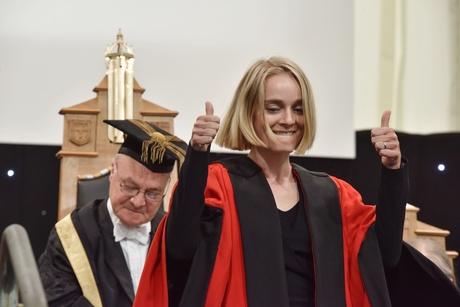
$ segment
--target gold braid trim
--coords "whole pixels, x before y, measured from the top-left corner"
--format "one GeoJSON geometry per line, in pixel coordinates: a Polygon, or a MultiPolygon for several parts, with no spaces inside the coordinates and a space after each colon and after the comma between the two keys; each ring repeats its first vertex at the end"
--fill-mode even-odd
{"type": "Polygon", "coordinates": [[[102,303],[96,282],[88,258],[78,234],[75,228],[70,213],[56,224],[56,231],[69,261],[76,276],[83,293],[83,294],[93,306],[102,307],[102,303]]]}
{"type": "Polygon", "coordinates": [[[142,153],[141,158],[143,162],[147,163],[149,159],[153,163],[157,162],[162,164],[166,150],[171,151],[179,160],[179,170],[185,158],[186,151],[181,148],[172,142],[183,142],[181,139],[175,136],[170,136],[164,135],[156,130],[150,125],[143,121],[134,119],[130,121],[150,136],[150,140],[144,140],[142,146],[142,153]],[[150,147],[150,153],[148,152],[150,147]]]}

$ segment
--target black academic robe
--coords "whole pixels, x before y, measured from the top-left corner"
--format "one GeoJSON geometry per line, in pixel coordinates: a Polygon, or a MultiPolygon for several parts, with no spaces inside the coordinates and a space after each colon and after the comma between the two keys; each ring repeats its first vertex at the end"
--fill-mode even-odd
{"type": "MultiPolygon", "coordinates": [[[[394,266],[398,262],[401,246],[405,207],[408,191],[407,166],[400,170],[381,169],[382,180],[379,192],[379,205],[375,207],[362,204],[360,196],[351,186],[324,173],[311,172],[293,163],[293,171],[298,178],[304,194],[306,215],[309,225],[314,255],[315,277],[315,300],[318,306],[345,306],[347,301],[362,306],[370,302],[374,306],[391,306],[390,297],[385,285],[384,266],[394,266]],[[354,235],[347,243],[343,241],[344,232],[354,235]],[[365,279],[365,291],[360,276],[365,279]]],[[[280,224],[276,206],[269,186],[260,168],[246,156],[219,161],[224,167],[222,174],[208,177],[206,198],[210,202],[218,198],[231,202],[231,196],[222,196],[220,192],[211,193],[231,186],[240,230],[243,254],[246,298],[248,306],[289,306],[283,254],[280,224]]],[[[214,285],[210,275],[226,275],[227,273],[216,273],[220,266],[214,258],[225,245],[217,246],[222,235],[219,207],[215,202],[215,206],[205,206],[200,219],[202,225],[198,248],[189,269],[181,269],[181,262],[170,257],[168,265],[169,298],[171,305],[190,306],[200,306],[210,300],[208,287],[214,285]]],[[[180,210],[173,199],[168,222],[168,233],[177,238],[176,230],[182,232],[185,222],[178,219],[192,215],[176,212],[180,210]]],[[[180,180],[174,198],[192,189],[190,180],[181,186],[180,180]]],[[[201,164],[196,161],[184,165],[184,170],[198,172],[201,164]]],[[[185,199],[192,201],[195,196],[190,192],[185,199]]],[[[201,158],[188,152],[189,158],[201,158]]]]}
{"type": "MultiPolygon", "coordinates": [[[[98,287],[102,302],[104,306],[132,306],[134,298],[134,291],[130,274],[120,244],[114,240],[113,231],[113,225],[107,207],[107,200],[96,200],[74,211],[70,215],[84,247],[98,287]]],[[[45,251],[40,257],[38,263],[40,275],[48,301],[49,306],[91,306],[88,300],[83,296],[82,291],[54,227],[52,228],[45,251]]],[[[161,219],[164,215],[164,211],[159,211],[151,222],[152,227],[151,240],[161,219]]]]}
{"type": "MultiPolygon", "coordinates": [[[[220,162],[224,167],[212,172],[211,180],[207,175],[207,155],[189,151],[171,205],[169,215],[161,224],[149,254],[135,301],[135,306],[213,306],[219,301],[229,306],[236,302],[242,306],[289,306],[283,264],[282,247],[278,214],[267,183],[259,167],[245,157],[220,162]],[[181,245],[180,254],[171,255],[165,245],[167,237],[171,238],[168,244],[181,245]],[[201,203],[207,204],[198,211],[195,206],[201,203]],[[192,253],[192,262],[183,256],[192,253]],[[208,185],[204,195],[200,192],[204,185],[208,185]],[[189,221],[199,221],[199,228],[189,221]]],[[[427,259],[419,257],[417,264],[409,269],[406,263],[414,263],[413,249],[402,242],[402,235],[405,207],[408,192],[407,169],[393,170],[382,169],[379,202],[375,209],[370,206],[361,206],[359,196],[351,187],[325,174],[310,172],[294,164],[294,172],[300,180],[306,201],[306,209],[314,254],[315,276],[315,300],[317,306],[413,306],[410,301],[416,293],[420,298],[417,302],[438,300],[451,307],[460,302],[459,293],[440,270],[427,270],[431,265],[427,259]],[[415,284],[404,284],[404,281],[414,281],[425,274],[423,290],[437,285],[434,291],[416,292],[415,284]],[[343,232],[353,229],[354,237],[343,241],[343,232]],[[442,300],[448,292],[448,301],[442,300]],[[363,229],[357,231],[355,225],[363,229]]]]}

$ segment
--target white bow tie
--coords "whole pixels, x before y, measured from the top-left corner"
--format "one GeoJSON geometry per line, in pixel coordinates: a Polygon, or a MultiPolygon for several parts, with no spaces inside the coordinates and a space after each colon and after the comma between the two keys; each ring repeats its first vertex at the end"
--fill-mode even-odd
{"type": "Polygon", "coordinates": [[[124,239],[133,240],[137,241],[141,244],[146,245],[149,243],[149,231],[147,223],[136,227],[130,227],[125,225],[119,221],[114,225],[114,232],[115,241],[118,242],[124,239]]]}

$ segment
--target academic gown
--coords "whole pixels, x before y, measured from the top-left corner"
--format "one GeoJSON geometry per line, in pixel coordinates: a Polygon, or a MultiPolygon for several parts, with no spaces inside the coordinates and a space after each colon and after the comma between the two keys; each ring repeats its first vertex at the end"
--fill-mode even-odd
{"type": "MultiPolygon", "coordinates": [[[[130,274],[119,242],[115,242],[113,234],[113,225],[107,207],[107,199],[92,201],[80,209],[74,210],[71,214],[72,220],[84,247],[98,287],[103,306],[132,306],[134,298],[134,291],[130,274]]],[[[48,301],[49,306],[92,306],[84,296],[57,234],[54,226],[49,237],[47,246],[44,253],[40,257],[38,262],[40,275],[48,301]]],[[[161,219],[164,215],[164,211],[158,211],[151,223],[151,240],[161,219]]]]}
{"type": "MultiPolygon", "coordinates": [[[[162,222],[150,250],[135,300],[135,306],[289,306],[279,219],[275,202],[268,184],[260,168],[247,157],[232,158],[211,164],[209,170],[203,167],[207,161],[206,154],[197,153],[189,148],[171,204],[169,214],[162,222]],[[171,253],[166,244],[166,236],[182,241],[185,256],[171,253]],[[199,228],[192,221],[198,214],[199,228]],[[196,248],[189,253],[188,248],[196,248]]],[[[306,215],[311,237],[315,275],[315,306],[392,306],[392,301],[386,282],[386,271],[391,268],[392,278],[405,270],[399,270],[401,250],[408,248],[401,242],[408,191],[407,169],[391,170],[382,167],[378,206],[364,205],[358,192],[345,182],[326,174],[308,171],[294,164],[293,170],[301,184],[304,195],[306,215]]],[[[403,297],[405,292],[391,287],[392,295],[403,297]]]]}

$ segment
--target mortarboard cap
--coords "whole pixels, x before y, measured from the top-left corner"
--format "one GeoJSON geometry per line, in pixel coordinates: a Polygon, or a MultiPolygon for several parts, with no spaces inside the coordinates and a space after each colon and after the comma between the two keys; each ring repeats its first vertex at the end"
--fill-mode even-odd
{"type": "Polygon", "coordinates": [[[179,169],[182,164],[187,150],[187,144],[181,139],[150,123],[134,119],[128,120],[105,120],[103,121],[121,131],[125,134],[124,141],[118,152],[129,156],[145,166],[153,172],[160,173],[164,173],[171,172],[174,167],[175,161],[179,161],[179,169]]]}

